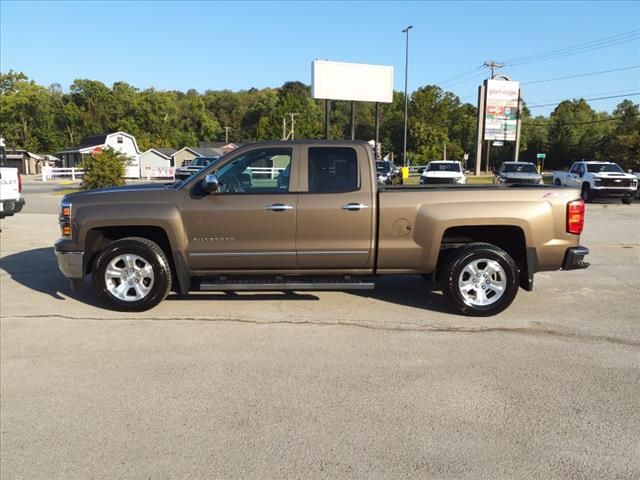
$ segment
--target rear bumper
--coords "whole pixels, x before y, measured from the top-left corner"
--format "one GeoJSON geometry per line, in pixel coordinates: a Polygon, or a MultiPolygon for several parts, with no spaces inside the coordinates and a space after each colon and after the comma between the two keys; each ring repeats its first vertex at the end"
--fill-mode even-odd
{"type": "Polygon", "coordinates": [[[567,249],[565,255],[562,267],[563,270],[568,270],[583,269],[589,267],[590,264],[588,262],[584,261],[584,257],[590,253],[588,248],[580,246],[567,249]]]}
{"type": "Polygon", "coordinates": [[[3,216],[9,216],[20,212],[23,208],[25,204],[25,200],[22,198],[17,199],[0,201],[0,214],[3,216]]]}
{"type": "Polygon", "coordinates": [[[60,271],[64,274],[64,276],[70,279],[82,279],[84,275],[83,264],[83,252],[65,251],[59,251],[55,251],[60,271]]]}

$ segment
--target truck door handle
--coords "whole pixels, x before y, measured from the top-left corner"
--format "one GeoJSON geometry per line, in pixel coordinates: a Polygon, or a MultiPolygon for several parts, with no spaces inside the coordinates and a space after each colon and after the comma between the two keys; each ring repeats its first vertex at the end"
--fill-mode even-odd
{"type": "Polygon", "coordinates": [[[264,209],[271,211],[278,211],[276,212],[283,211],[292,210],[294,206],[283,204],[278,203],[274,204],[268,205],[264,209]]]}
{"type": "Polygon", "coordinates": [[[351,211],[357,211],[368,208],[368,205],[363,204],[359,203],[347,203],[341,207],[341,209],[351,211]]]}

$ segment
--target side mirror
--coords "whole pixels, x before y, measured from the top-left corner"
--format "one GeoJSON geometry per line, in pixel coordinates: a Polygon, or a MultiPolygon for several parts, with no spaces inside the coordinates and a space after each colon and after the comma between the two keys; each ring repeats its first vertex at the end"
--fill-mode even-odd
{"type": "Polygon", "coordinates": [[[216,174],[207,174],[204,179],[202,183],[203,189],[209,194],[213,194],[219,192],[219,182],[216,174]]]}

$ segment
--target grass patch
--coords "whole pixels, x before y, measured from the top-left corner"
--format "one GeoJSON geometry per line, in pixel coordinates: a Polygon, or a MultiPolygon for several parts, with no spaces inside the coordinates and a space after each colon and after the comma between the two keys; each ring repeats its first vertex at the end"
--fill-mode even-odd
{"type": "Polygon", "coordinates": [[[63,196],[68,194],[75,193],[80,191],[80,188],[72,188],[68,189],[65,189],[54,191],[52,194],[56,196],[63,196]]]}

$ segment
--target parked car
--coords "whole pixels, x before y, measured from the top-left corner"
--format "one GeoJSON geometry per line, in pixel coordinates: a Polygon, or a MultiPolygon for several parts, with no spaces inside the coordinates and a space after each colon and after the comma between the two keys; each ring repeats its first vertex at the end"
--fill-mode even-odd
{"type": "Polygon", "coordinates": [[[175,175],[176,180],[182,180],[187,178],[199,171],[203,168],[215,162],[222,157],[217,156],[215,157],[197,157],[192,160],[189,164],[182,167],[176,168],[175,175]]]}
{"type": "Polygon", "coordinates": [[[580,189],[582,198],[588,203],[597,198],[608,197],[621,198],[623,203],[630,204],[637,192],[638,186],[638,180],[635,175],[626,173],[614,162],[578,161],[574,163],[569,172],[563,171],[554,171],[553,178],[554,184],[560,186],[568,186],[580,189]]]}
{"type": "Polygon", "coordinates": [[[494,182],[499,184],[506,183],[531,184],[543,184],[543,178],[533,163],[525,162],[503,162],[494,175],[494,182]]]}
{"type": "Polygon", "coordinates": [[[391,162],[382,160],[383,161],[376,161],[376,171],[378,182],[382,184],[390,185],[393,183],[393,179],[397,176],[394,166],[391,162]]]}
{"type": "Polygon", "coordinates": [[[61,238],[54,244],[59,266],[74,288],[81,288],[84,275],[91,275],[97,295],[109,308],[128,311],[146,311],[161,302],[173,288],[183,295],[192,290],[340,290],[373,288],[375,277],[387,274],[433,274],[455,309],[465,315],[486,316],[495,314],[510,306],[520,287],[531,291],[535,271],[588,268],[584,258],[590,251],[578,244],[584,221],[584,204],[575,188],[554,196],[552,187],[500,185],[482,187],[445,185],[438,189],[415,186],[380,186],[372,150],[367,142],[325,141],[264,143],[242,146],[183,182],[146,188],[121,187],[68,194],[61,200],[61,238]],[[274,179],[243,182],[246,170],[273,161],[290,164],[290,182],[284,191],[274,179]]]}
{"type": "Polygon", "coordinates": [[[431,161],[426,167],[421,174],[420,181],[421,184],[449,184],[453,183],[458,184],[466,184],[466,177],[464,174],[461,163],[458,161],[444,161],[431,161]]]}
{"type": "Polygon", "coordinates": [[[21,197],[22,185],[20,173],[17,168],[6,166],[6,153],[4,139],[0,139],[0,218],[13,215],[20,212],[23,208],[25,204],[25,200],[21,197]]]}

